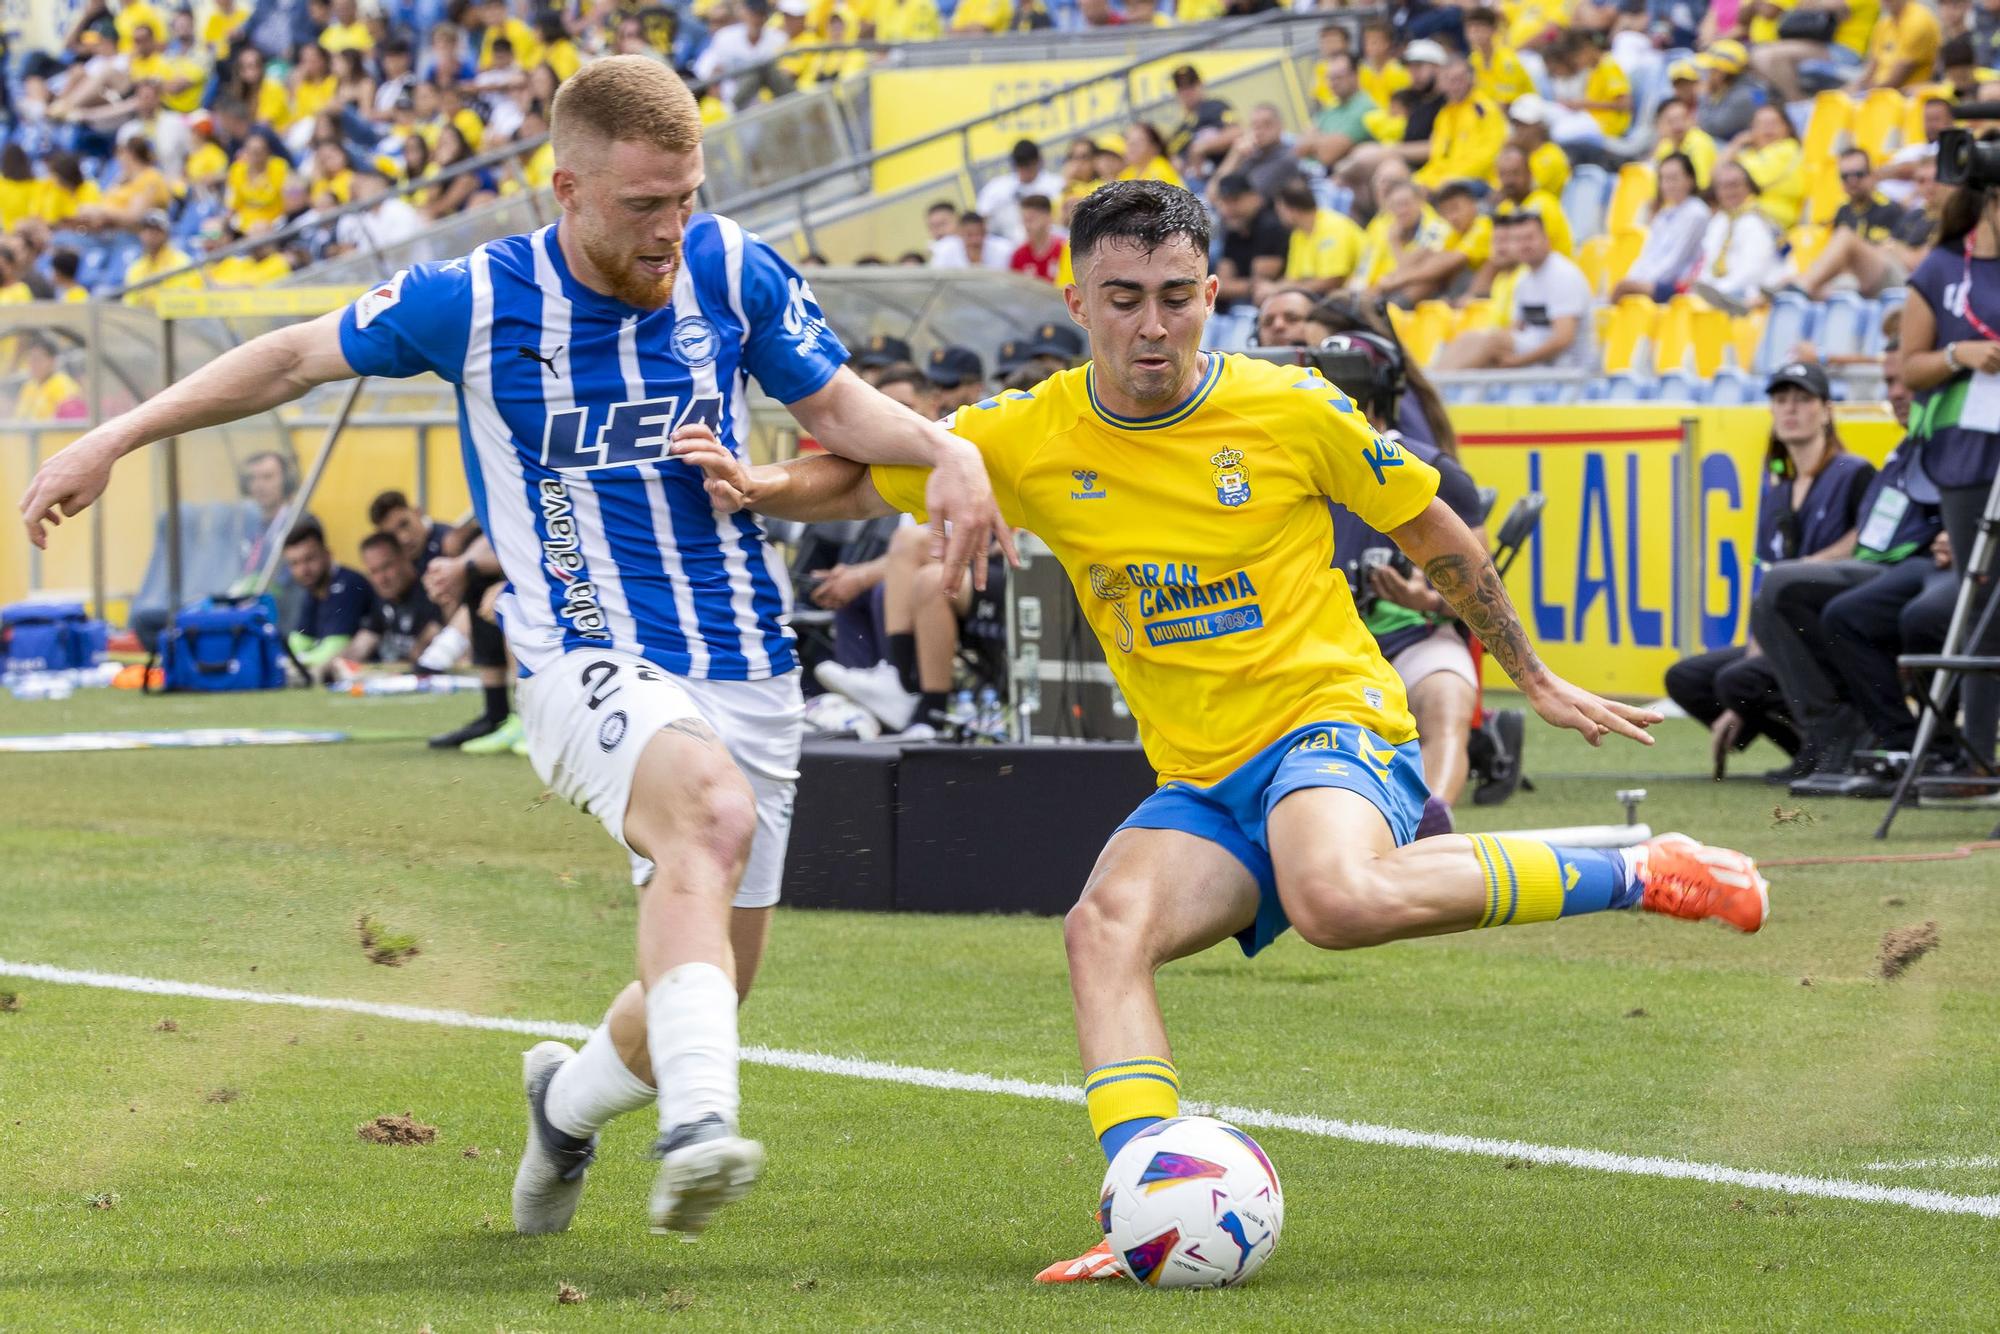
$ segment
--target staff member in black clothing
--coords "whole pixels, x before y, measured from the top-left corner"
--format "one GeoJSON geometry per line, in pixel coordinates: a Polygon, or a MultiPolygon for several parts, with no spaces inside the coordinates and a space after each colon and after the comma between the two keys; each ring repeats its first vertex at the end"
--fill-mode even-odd
{"type": "Polygon", "coordinates": [[[420,578],[432,560],[452,550],[451,540],[454,530],[450,525],[428,519],[401,491],[387,490],[377,495],[370,503],[368,516],[372,529],[393,534],[411,560],[420,578]]]}
{"type": "MultiPolygon", "coordinates": [[[[1768,476],[1760,499],[1755,560],[1763,571],[1795,560],[1836,561],[1853,553],[1860,502],[1875,472],[1872,463],[1845,450],[1834,427],[1830,383],[1819,364],[1795,361],[1781,368],[1769,381],[1773,426],[1766,458],[1768,476]]],[[[1795,758],[1802,746],[1772,664],[1753,635],[1746,646],[1712,651],[1678,662],[1665,674],[1668,693],[1688,715],[1711,728],[1714,775],[1721,778],[1728,753],[1765,734],[1795,758]]],[[[1788,782],[1799,774],[1791,764],[1765,775],[1769,781],[1788,782]]]]}
{"type": "Polygon", "coordinates": [[[333,562],[320,522],[308,515],[293,527],[282,549],[287,568],[302,594],[298,624],[286,641],[298,664],[315,677],[349,646],[373,602],[372,592],[364,575],[333,562]]]}
{"type": "MultiPolygon", "coordinates": [[[[1892,452],[1859,501],[1855,550],[1848,560],[1790,561],[1766,571],[1752,608],[1751,630],[1777,675],[1791,717],[1804,742],[1794,766],[1801,780],[1847,776],[1853,754],[1877,723],[1854,688],[1849,662],[1861,657],[1878,666],[1878,654],[1847,635],[1858,632],[1868,643],[1897,642],[1899,612],[1938,572],[1930,546],[1943,525],[1936,506],[1912,499],[1906,482],[1916,451],[1903,445],[1892,452]]],[[[1883,370],[1890,404],[1899,422],[1907,426],[1911,396],[1900,380],[1900,353],[1893,346],[1885,353],[1883,370]]],[[[1906,725],[1913,721],[1898,689],[1892,646],[1883,684],[1871,683],[1866,693],[1872,704],[1886,688],[1890,706],[1906,725]]],[[[1877,732],[1876,744],[1893,749],[1902,747],[1877,732]]]]}
{"type": "Polygon", "coordinates": [[[377,662],[412,666],[443,623],[441,612],[425,593],[413,564],[395,535],[378,530],[360,544],[364,568],[376,598],[344,656],[351,663],[377,662]]]}

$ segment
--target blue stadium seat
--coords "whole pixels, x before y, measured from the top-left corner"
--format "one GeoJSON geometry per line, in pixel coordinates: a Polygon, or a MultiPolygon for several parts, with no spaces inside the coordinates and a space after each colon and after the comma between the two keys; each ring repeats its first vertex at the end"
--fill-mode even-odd
{"type": "Polygon", "coordinates": [[[1816,337],[1818,318],[1817,308],[1798,292],[1783,292],[1773,299],[1753,367],[1758,374],[1768,374],[1784,361],[1795,343],[1816,337]]]}
{"type": "Polygon", "coordinates": [[[1210,317],[1205,328],[1202,343],[1203,348],[1224,352],[1239,351],[1248,347],[1255,324],[1255,314],[1240,314],[1230,311],[1218,311],[1210,317]]]}
{"type": "Polygon", "coordinates": [[[1858,354],[1862,349],[1868,329],[1875,318],[1875,304],[1852,291],[1837,291],[1827,295],[1821,306],[1818,328],[1813,339],[1822,357],[1858,354]]]}
{"type": "Polygon", "coordinates": [[[1687,372],[1675,371],[1659,377],[1650,398],[1668,402],[1698,402],[1704,399],[1707,386],[1705,381],[1701,381],[1687,372]]]}
{"type": "Polygon", "coordinates": [[[1760,379],[1732,367],[1725,367],[1718,372],[1711,385],[1707,400],[1712,406],[1727,406],[1749,404],[1761,401],[1760,379]]]}
{"type": "Polygon", "coordinates": [[[1607,377],[1601,375],[1584,384],[1581,394],[1581,402],[1600,402],[1606,399],[1609,385],[1607,377]]]}
{"type": "Polygon", "coordinates": [[[1900,309],[1906,300],[1907,288],[1898,287],[1887,289],[1877,297],[1863,341],[1862,352],[1872,356],[1881,354],[1887,341],[1882,329],[1882,322],[1889,312],[1900,309]]]}
{"type": "Polygon", "coordinates": [[[1619,373],[1606,377],[1602,383],[1601,402],[1632,402],[1649,400],[1654,394],[1654,381],[1649,377],[1642,377],[1626,373],[1619,373]]]}
{"type": "Polygon", "coordinates": [[[1604,229],[1604,220],[1614,178],[1600,166],[1585,163],[1576,167],[1563,191],[1561,203],[1574,235],[1585,238],[1601,234],[1604,229]]]}

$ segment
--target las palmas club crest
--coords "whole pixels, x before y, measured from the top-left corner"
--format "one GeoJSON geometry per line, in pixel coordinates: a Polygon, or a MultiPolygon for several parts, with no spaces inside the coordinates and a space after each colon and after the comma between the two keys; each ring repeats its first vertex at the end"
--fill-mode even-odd
{"type": "Polygon", "coordinates": [[[1215,470],[1212,475],[1219,502],[1226,506],[1235,507],[1246,503],[1251,497],[1250,483],[1243,462],[1244,455],[1239,450],[1225,449],[1212,456],[1210,461],[1215,470]]]}

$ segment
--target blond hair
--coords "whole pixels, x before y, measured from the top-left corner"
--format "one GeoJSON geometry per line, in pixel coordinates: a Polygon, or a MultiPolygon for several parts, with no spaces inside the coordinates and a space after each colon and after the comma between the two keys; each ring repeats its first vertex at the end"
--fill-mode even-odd
{"type": "Polygon", "coordinates": [[[568,157],[586,139],[639,142],[680,154],[700,146],[702,123],[696,100],[679,77],[657,61],[639,54],[603,58],[586,66],[560,85],[550,109],[551,136],[558,161],[568,157]]]}

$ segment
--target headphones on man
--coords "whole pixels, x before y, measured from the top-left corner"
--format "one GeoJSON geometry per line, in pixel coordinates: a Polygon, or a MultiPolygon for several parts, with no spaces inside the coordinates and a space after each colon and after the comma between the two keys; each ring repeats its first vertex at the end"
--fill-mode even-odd
{"type": "Polygon", "coordinates": [[[248,499],[250,492],[250,467],[265,459],[276,459],[280,464],[284,495],[288,498],[296,493],[300,480],[297,462],[292,455],[274,450],[263,450],[244,459],[238,470],[239,495],[248,499]]]}

